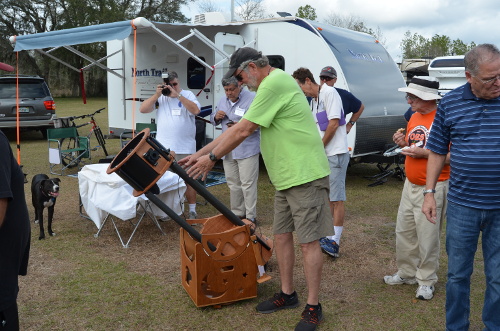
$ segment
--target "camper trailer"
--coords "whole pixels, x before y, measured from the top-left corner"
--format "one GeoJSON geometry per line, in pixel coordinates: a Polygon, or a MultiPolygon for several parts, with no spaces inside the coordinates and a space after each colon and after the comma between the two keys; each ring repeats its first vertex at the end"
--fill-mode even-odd
{"type": "Polygon", "coordinates": [[[439,91],[440,95],[444,95],[448,92],[466,83],[465,70],[464,55],[457,56],[449,56],[437,57],[433,59],[429,65],[428,70],[430,76],[437,78],[440,84],[439,91]]]}
{"type": "Polygon", "coordinates": [[[415,76],[428,76],[428,66],[431,60],[432,59],[421,58],[416,59],[403,59],[400,65],[400,70],[405,80],[407,85],[410,83],[411,79],[415,76]]]}
{"type": "MultiPolygon", "coordinates": [[[[405,126],[403,114],[407,107],[404,97],[397,89],[406,85],[397,65],[381,44],[370,35],[290,16],[252,21],[226,22],[221,14],[211,13],[196,17],[196,24],[154,23],[142,18],[121,22],[16,37],[10,39],[15,45],[15,51],[35,49],[47,54],[46,49],[63,46],[70,50],[75,41],[82,43],[107,41],[107,55],[105,59],[94,60],[90,65],[97,65],[108,71],[108,104],[110,133],[116,135],[133,127],[135,122],[153,122],[156,114],[139,114],[140,103],[154,93],[157,84],[162,82],[161,73],[172,70],[178,73],[183,89],[188,89],[196,94],[205,115],[212,112],[219,99],[225,95],[220,81],[228,68],[230,55],[238,48],[245,46],[257,49],[269,58],[272,66],[282,69],[290,74],[299,67],[307,67],[318,76],[323,66],[331,65],[337,69],[338,79],[336,86],[348,90],[358,97],[365,105],[364,113],[348,135],[349,147],[352,159],[356,161],[368,161],[372,155],[380,155],[392,141],[392,135],[398,129],[405,126]]],[[[214,139],[221,131],[207,123],[206,130],[206,141],[214,139]]]]}

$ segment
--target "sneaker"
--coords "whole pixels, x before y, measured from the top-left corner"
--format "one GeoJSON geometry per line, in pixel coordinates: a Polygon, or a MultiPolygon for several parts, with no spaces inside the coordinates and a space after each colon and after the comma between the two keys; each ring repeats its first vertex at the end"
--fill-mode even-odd
{"type": "Polygon", "coordinates": [[[413,285],[417,283],[416,279],[414,278],[402,278],[397,274],[399,273],[396,273],[393,275],[384,276],[384,282],[389,285],[400,285],[404,284],[413,285]]]}
{"type": "Polygon", "coordinates": [[[320,246],[321,245],[326,245],[328,243],[329,239],[327,237],[323,237],[319,239],[320,246]]]}
{"type": "Polygon", "coordinates": [[[433,298],[433,293],[435,289],[434,286],[422,285],[420,285],[417,290],[416,293],[416,298],[423,300],[429,300],[433,298]]]}
{"type": "Polygon", "coordinates": [[[197,213],[193,211],[190,211],[188,214],[188,219],[197,219],[197,213]]]}
{"type": "Polygon", "coordinates": [[[167,216],[159,218],[157,219],[161,222],[166,222],[171,220],[171,219],[167,214],[167,216]]]}
{"type": "Polygon", "coordinates": [[[320,241],[320,246],[323,252],[331,256],[336,258],[339,257],[339,245],[333,240],[325,238],[321,238],[320,241]],[[321,241],[322,239],[324,239],[322,244],[321,241]]]}
{"type": "Polygon", "coordinates": [[[302,314],[301,321],[296,325],[295,331],[311,331],[316,330],[317,327],[321,322],[323,318],[321,304],[318,303],[318,307],[316,308],[307,304],[302,314]]]}
{"type": "Polygon", "coordinates": [[[298,296],[295,291],[287,298],[281,290],[279,293],[277,293],[271,298],[258,304],[256,310],[261,313],[271,313],[283,309],[287,309],[296,308],[299,304],[298,296]]]}

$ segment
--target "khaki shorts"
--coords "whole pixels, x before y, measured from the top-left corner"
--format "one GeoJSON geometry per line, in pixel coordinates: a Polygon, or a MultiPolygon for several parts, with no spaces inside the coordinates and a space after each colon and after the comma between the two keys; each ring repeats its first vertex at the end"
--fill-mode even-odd
{"type": "Polygon", "coordinates": [[[328,176],[320,179],[284,190],[280,191],[276,191],[274,206],[275,210],[273,228],[273,234],[279,234],[296,231],[297,236],[299,243],[310,243],[323,237],[333,235],[333,223],[329,203],[329,183],[328,176]]]}

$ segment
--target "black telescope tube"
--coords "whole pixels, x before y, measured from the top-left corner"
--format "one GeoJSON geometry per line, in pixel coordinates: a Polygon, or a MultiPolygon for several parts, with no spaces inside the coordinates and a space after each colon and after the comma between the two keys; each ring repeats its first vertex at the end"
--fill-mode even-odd
{"type": "MultiPolygon", "coordinates": [[[[185,230],[196,240],[201,243],[202,241],[202,235],[188,223],[178,215],[171,209],[152,192],[149,190],[144,193],[148,199],[164,212],[180,226],[185,230]]],[[[134,180],[136,179],[129,176],[126,172],[121,171],[117,174],[121,177],[134,188],[136,187],[138,188],[142,186],[134,180]]],[[[208,246],[213,252],[217,248],[208,241],[208,246]]]]}
{"type": "MultiPolygon", "coordinates": [[[[197,231],[188,223],[162,202],[154,193],[148,191],[144,193],[148,199],[152,202],[178,224],[192,236],[196,240],[201,243],[202,241],[202,235],[197,231]]],[[[209,247],[212,251],[216,251],[216,247],[209,242],[207,242],[209,247]]]]}
{"type": "MultiPolygon", "coordinates": [[[[189,185],[193,188],[222,214],[230,221],[234,224],[240,226],[245,226],[246,224],[228,208],[218,200],[202,185],[196,180],[192,178],[187,174],[185,170],[174,161],[171,165],[170,169],[185,181],[189,185]]],[[[170,161],[171,157],[168,150],[163,146],[155,139],[151,137],[147,138],[149,144],[155,148],[164,158],[170,161]]],[[[262,246],[268,250],[272,249],[261,239],[257,235],[257,240],[262,246]]]]}

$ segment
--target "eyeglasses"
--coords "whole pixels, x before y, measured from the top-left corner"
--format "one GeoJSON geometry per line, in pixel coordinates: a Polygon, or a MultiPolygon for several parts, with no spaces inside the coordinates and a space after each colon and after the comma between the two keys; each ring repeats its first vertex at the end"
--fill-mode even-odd
{"type": "Polygon", "coordinates": [[[335,78],[324,76],[320,76],[320,79],[324,81],[328,81],[327,82],[332,80],[335,78]]]}
{"type": "Polygon", "coordinates": [[[241,75],[241,73],[242,73],[244,69],[241,69],[238,74],[237,74],[234,76],[238,82],[241,82],[243,79],[241,75]]]}
{"type": "Polygon", "coordinates": [[[405,97],[407,101],[409,100],[413,101],[420,100],[420,98],[416,96],[407,94],[405,97]]]}
{"type": "Polygon", "coordinates": [[[244,79],[241,77],[241,73],[248,67],[251,62],[252,64],[252,61],[249,62],[245,64],[245,65],[241,67],[241,69],[238,74],[234,75],[234,76],[237,80],[238,81],[240,82],[244,79]]]}
{"type": "Polygon", "coordinates": [[[500,80],[500,75],[496,76],[496,77],[486,80],[481,79],[476,76],[471,76],[475,78],[485,85],[494,83],[496,80],[500,80]]]}

